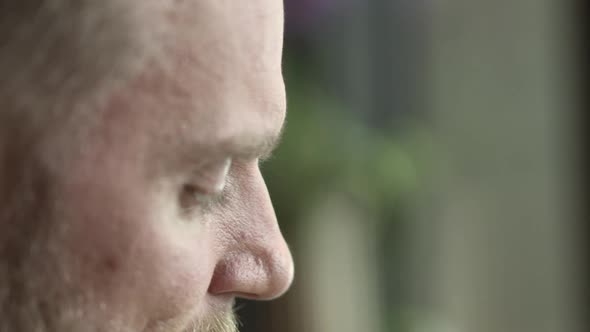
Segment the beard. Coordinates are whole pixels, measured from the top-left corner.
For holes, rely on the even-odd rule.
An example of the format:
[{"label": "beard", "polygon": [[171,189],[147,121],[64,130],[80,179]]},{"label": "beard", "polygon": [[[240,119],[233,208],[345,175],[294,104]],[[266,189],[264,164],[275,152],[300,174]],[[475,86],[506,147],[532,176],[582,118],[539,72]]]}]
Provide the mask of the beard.
[{"label": "beard", "polygon": [[[180,332],[238,332],[238,322],[235,314],[231,311],[218,313],[202,319],[195,319],[186,327],[175,328],[164,323],[155,325],[156,329],[139,329],[129,328],[126,324],[105,319],[98,319],[90,314],[83,312],[70,297],[56,296],[61,292],[55,289],[43,291],[35,285],[46,284],[46,282],[37,283],[34,277],[25,277],[19,273],[14,273],[7,279],[7,270],[2,270],[0,274],[0,331],[71,332]],[[97,309],[98,305],[85,307]]]},{"label": "beard", "polygon": [[145,332],[238,332],[239,322],[235,313],[231,310],[220,311],[200,319],[193,319],[187,326],[186,322],[180,324],[169,321],[162,321],[156,322],[149,328],[142,331]]},{"label": "beard", "polygon": [[233,312],[228,312],[226,313],[218,314],[206,319],[195,322],[192,327],[191,327],[184,332],[238,332],[238,322],[236,316]]},{"label": "beard", "polygon": [[34,169],[21,173],[28,168],[24,167],[13,173],[21,176],[5,177],[0,174],[0,245],[0,332],[17,332],[21,331],[42,332],[217,332],[238,332],[238,324],[235,314],[230,310],[218,312],[209,316],[193,320],[189,325],[173,326],[164,322],[153,324],[154,328],[129,328],[138,325],[131,323],[134,317],[111,318],[118,312],[109,312],[109,308],[101,308],[92,290],[81,288],[71,281],[65,271],[70,270],[68,264],[77,261],[76,253],[65,249],[62,244],[65,232],[61,226],[65,224],[63,214],[58,211],[68,207],[63,202],[59,202],[59,195],[51,189],[53,184],[46,180],[52,178],[40,169]]},{"label": "beard", "polygon": [[[109,330],[119,331],[111,326],[100,327],[91,323],[84,309],[92,295],[90,291],[77,289],[69,281],[63,269],[66,256],[73,255],[73,253],[67,254],[60,245],[58,233],[51,211],[50,206],[42,193],[44,189],[23,186],[23,192],[13,191],[14,200],[0,202],[0,231],[0,331],[79,332],[77,331],[100,332]],[[122,332],[127,330],[118,329]]]}]

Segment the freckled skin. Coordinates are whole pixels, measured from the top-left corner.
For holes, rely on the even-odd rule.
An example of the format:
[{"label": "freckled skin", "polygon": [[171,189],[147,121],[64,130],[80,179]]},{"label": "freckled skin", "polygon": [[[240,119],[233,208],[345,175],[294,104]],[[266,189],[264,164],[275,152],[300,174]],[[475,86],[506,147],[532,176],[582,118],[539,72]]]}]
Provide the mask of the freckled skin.
[{"label": "freckled skin", "polygon": [[268,300],[279,296],[287,290],[293,277],[293,265],[290,253],[279,229],[268,193],[255,158],[234,158],[228,174],[223,203],[206,211],[185,213],[179,203],[183,185],[192,182],[201,162],[230,157],[214,147],[220,142],[277,135],[285,119],[285,99],[281,68],[283,20],[282,2],[277,0],[234,1],[224,0],[170,1],[170,7],[146,25],[146,29],[155,22],[169,25],[168,38],[162,41],[163,58],[146,65],[134,79],[113,94],[91,123],[66,122],[45,137],[39,149],[55,160],[48,163],[54,206],[46,221],[55,230],[49,237],[57,256],[53,265],[60,271],[59,286],[47,279],[47,287],[64,287],[59,292],[84,294],[81,307],[96,327],[85,331],[114,331],[100,323],[116,321],[120,331],[183,331],[190,320],[206,318],[218,311],[228,310],[234,297]]}]

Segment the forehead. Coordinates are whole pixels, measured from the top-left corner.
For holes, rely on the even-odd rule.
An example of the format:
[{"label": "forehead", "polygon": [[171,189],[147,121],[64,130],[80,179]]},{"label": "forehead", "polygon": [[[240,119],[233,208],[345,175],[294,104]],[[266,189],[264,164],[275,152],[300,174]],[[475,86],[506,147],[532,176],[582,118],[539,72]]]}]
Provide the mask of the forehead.
[{"label": "forehead", "polygon": [[[283,9],[281,0],[230,1],[226,0],[187,0],[171,2],[172,6],[165,11],[164,20],[166,27],[164,35],[158,38],[163,47],[162,52],[155,63],[146,67],[131,89],[122,93],[124,103],[117,108],[134,109],[132,122],[137,121],[148,126],[149,136],[164,142],[180,142],[185,145],[229,145],[251,141],[255,144],[279,133],[285,117],[285,95],[281,69],[283,26]],[[146,131],[144,126],[137,131]]]},{"label": "forehead", "polygon": [[192,50],[203,52],[202,58],[215,57],[208,59],[217,61],[230,60],[238,57],[251,64],[253,68],[260,70],[267,70],[271,67],[280,66],[280,54],[282,47],[283,23],[283,7],[282,0],[251,0],[247,1],[225,0],[185,0],[173,2],[166,15],[169,23],[171,36],[182,40],[185,44],[190,45]]},{"label": "forehead", "polygon": [[188,0],[178,2],[170,17],[173,37],[167,40],[177,40],[167,46],[172,60],[169,81],[171,85],[176,84],[177,93],[184,90],[189,106],[188,113],[190,122],[205,123],[209,124],[202,130],[213,129],[207,136],[215,135],[223,137],[249,131],[253,128],[276,127],[282,123],[285,98],[281,70],[283,31],[283,9],[281,0],[256,0],[246,1],[224,0]]}]

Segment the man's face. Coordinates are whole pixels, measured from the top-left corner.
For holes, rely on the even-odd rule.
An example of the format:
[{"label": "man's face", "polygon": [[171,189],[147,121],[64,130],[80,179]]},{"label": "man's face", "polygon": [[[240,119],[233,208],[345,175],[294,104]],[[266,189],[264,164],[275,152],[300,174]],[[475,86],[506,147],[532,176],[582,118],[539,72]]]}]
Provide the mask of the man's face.
[{"label": "man's face", "polygon": [[51,124],[42,138],[31,138],[31,151],[21,153],[27,157],[7,159],[0,171],[0,232],[0,239],[8,243],[0,249],[0,311],[0,331],[45,331],[50,332],[101,331],[232,331],[231,308],[235,297],[259,300],[272,299],[284,293],[291,283],[293,272],[292,258],[279,230],[266,187],[258,167],[259,159],[269,153],[279,136],[285,117],[285,99],[281,68],[283,10],[281,1],[171,0],[172,5],[145,26],[164,24],[169,27],[160,60],[143,67],[135,77],[113,93],[105,104],[91,115],[73,115],[58,124]]}]

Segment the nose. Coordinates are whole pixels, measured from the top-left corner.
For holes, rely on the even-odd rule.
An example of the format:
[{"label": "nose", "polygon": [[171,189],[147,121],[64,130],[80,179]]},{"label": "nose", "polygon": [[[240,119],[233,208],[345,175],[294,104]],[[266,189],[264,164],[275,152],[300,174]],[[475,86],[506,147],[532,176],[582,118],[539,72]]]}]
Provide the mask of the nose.
[{"label": "nose", "polygon": [[274,210],[265,183],[257,166],[249,168],[249,175],[239,182],[228,204],[228,212],[224,212],[223,228],[219,231],[224,241],[224,250],[216,265],[209,289],[210,293],[216,295],[227,294],[243,298],[258,300],[268,300],[276,298],[285,293],[292,283],[294,272],[294,266],[292,256],[279,228]]}]

